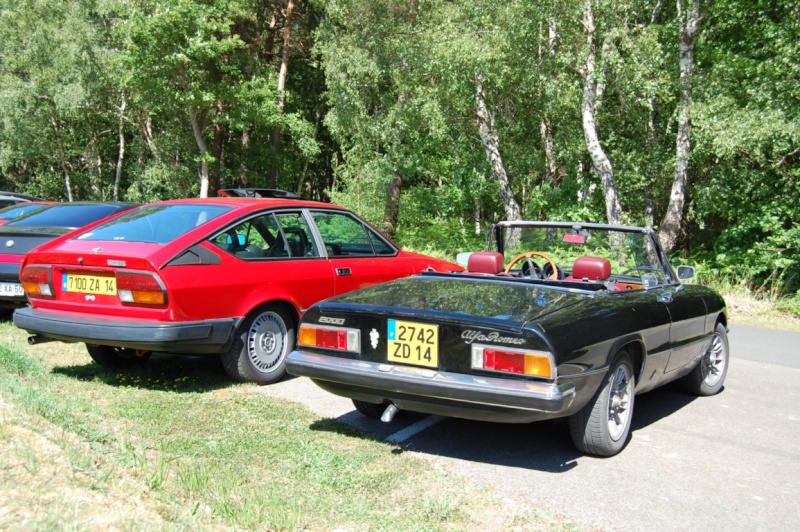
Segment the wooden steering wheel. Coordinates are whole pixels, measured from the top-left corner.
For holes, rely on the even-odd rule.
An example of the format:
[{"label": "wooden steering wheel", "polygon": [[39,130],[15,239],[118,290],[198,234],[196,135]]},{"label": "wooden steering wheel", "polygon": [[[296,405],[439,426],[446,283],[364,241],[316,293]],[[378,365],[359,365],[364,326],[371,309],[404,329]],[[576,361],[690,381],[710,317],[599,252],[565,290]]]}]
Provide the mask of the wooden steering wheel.
[{"label": "wooden steering wheel", "polygon": [[[552,271],[550,278],[552,280],[558,280],[558,268],[554,260],[548,255],[542,252],[530,251],[521,254],[513,258],[506,268],[504,273],[509,274],[515,264],[523,259],[530,262],[529,268],[530,267],[531,272],[535,271],[534,266],[539,269],[537,265],[531,259],[531,257],[536,256],[543,258],[550,264]],[[540,269],[540,273],[544,271]]]}]

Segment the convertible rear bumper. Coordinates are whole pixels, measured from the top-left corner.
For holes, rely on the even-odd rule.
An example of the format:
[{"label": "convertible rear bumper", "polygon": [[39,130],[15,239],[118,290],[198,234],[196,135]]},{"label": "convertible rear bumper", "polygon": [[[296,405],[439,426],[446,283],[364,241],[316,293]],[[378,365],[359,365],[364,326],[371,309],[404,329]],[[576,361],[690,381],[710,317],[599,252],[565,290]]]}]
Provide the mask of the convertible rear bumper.
[{"label": "convertible rear bumper", "polygon": [[66,342],[78,342],[152,351],[188,354],[213,354],[222,352],[230,345],[237,323],[233,318],[172,323],[149,320],[134,320],[127,318],[106,317],[94,315],[78,315],[74,313],[35,309],[28,307],[15,310],[13,317],[14,324],[30,333]]},{"label": "convertible rear bumper", "polygon": [[319,386],[334,394],[376,404],[391,403],[402,409],[438,415],[488,421],[525,423],[550,418],[561,417],[575,399],[575,385],[571,382],[559,384],[459,374],[406,366],[347,359],[332,356],[294,351],[287,358],[287,371],[293,375],[309,377]]}]

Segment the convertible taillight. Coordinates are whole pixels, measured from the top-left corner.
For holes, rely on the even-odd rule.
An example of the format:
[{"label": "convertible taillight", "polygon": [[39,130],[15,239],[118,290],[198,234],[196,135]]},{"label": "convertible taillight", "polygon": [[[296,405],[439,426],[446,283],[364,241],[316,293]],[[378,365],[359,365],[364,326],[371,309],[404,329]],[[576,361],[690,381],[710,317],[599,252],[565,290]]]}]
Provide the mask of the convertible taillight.
[{"label": "convertible taillight", "polygon": [[116,271],[116,284],[118,297],[122,303],[129,303],[153,305],[162,305],[166,304],[167,300],[166,290],[160,280],[156,275],[146,272]]},{"label": "convertible taillight", "polygon": [[302,346],[313,347],[345,351],[360,352],[360,331],[356,329],[323,326],[308,324],[301,324],[299,331],[297,345]]},{"label": "convertible taillight", "polygon": [[555,370],[551,354],[546,352],[498,348],[492,346],[472,345],[472,368],[486,370],[512,373],[551,379],[555,378]]},{"label": "convertible taillight", "polygon": [[26,266],[20,274],[20,280],[23,288],[27,295],[37,297],[52,298],[54,294],[51,281],[52,277],[52,271],[50,266]]}]

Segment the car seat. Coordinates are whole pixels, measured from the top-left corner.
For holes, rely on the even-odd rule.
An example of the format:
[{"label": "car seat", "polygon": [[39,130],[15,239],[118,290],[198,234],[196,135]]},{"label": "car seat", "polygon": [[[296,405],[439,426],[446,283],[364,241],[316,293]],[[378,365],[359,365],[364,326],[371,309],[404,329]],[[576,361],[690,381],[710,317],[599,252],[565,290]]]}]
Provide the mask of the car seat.
[{"label": "car seat", "polygon": [[486,251],[479,251],[471,254],[468,259],[467,266],[467,271],[470,273],[493,274],[495,275],[504,272],[504,258],[502,254],[498,252]]}]

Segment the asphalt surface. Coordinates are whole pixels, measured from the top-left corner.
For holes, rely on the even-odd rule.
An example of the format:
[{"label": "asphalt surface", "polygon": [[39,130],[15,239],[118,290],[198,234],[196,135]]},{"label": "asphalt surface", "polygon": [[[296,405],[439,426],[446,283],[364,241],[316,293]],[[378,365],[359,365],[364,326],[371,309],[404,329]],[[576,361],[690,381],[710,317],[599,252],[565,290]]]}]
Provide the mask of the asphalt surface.
[{"label": "asphalt surface", "polygon": [[582,456],[572,448],[565,422],[546,422],[523,425],[494,424],[400,413],[391,424],[368,419],[354,411],[351,401],[326,393],[304,378],[287,379],[275,385],[259,388],[259,392],[300,402],[322,417],[338,419],[424,458],[529,509],[558,514],[581,530],[707,530],[794,530],[800,523],[800,354],[800,333],[736,325],[730,327],[731,360],[724,390],[714,397],[700,398],[685,395],[670,385],[636,397],[631,443],[617,456],[604,459]]}]

